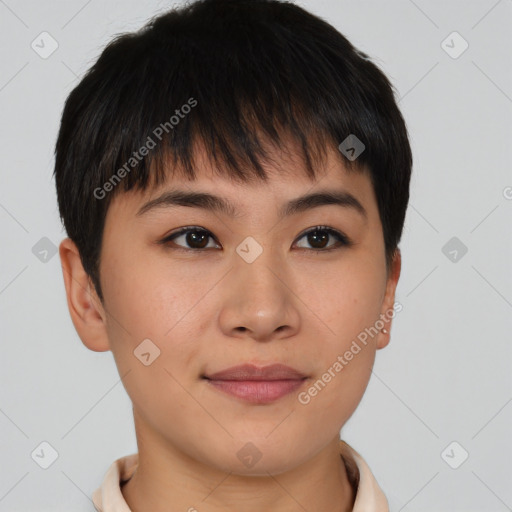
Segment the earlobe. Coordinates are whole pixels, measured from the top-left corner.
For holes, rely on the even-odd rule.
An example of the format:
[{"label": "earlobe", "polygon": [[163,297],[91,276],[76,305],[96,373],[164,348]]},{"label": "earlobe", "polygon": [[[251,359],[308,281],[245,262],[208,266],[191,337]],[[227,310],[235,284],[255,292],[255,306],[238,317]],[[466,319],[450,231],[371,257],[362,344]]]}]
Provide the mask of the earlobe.
[{"label": "earlobe", "polygon": [[390,334],[392,321],[392,317],[390,317],[390,312],[394,310],[395,296],[396,289],[401,271],[401,254],[400,249],[397,248],[393,257],[389,274],[387,279],[385,296],[383,302],[381,316],[385,321],[385,325],[378,335],[377,342],[377,349],[381,349],[387,346],[390,341]]},{"label": "earlobe", "polygon": [[83,267],[78,249],[75,244],[70,238],[65,238],[60,244],[59,251],[66,293],[68,307],[72,321],[77,332],[84,345],[91,350],[100,352],[110,350],[106,326],[106,315],[89,277]]}]

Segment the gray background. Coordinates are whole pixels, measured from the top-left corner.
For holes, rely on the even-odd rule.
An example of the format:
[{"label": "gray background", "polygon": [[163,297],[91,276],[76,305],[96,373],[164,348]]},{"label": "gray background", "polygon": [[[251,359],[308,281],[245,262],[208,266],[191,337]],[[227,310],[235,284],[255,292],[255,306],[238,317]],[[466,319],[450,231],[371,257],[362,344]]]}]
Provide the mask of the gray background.
[{"label": "gray background", "polygon": [[[402,241],[403,269],[396,296],[404,308],[395,318],[390,346],[378,352],[373,377],[361,404],[342,432],[342,437],[362,453],[388,497],[393,511],[512,511],[512,376],[512,271],[512,174],[510,169],[512,132],[511,0],[435,1],[418,0],[368,1],[307,1],[300,4],[331,22],[359,48],[370,54],[395,85],[411,136],[415,160],[410,203]],[[108,41],[117,33],[139,28],[149,18],[174,4],[162,1],[52,1],[0,0],[0,141],[2,153],[0,200],[1,251],[0,310],[2,325],[0,407],[0,511],[92,511],[90,496],[115,458],[137,451],[130,402],[120,381],[111,353],[92,353],[81,344],[69,316],[58,254],[44,253],[66,236],[59,222],[53,179],[53,150],[65,98]],[[42,469],[30,456],[44,440],[54,447],[59,457],[48,469]],[[44,60],[30,45],[45,30],[59,43],[56,51]],[[470,44],[465,52],[453,59],[441,44],[455,30]],[[451,54],[459,54],[463,42],[452,37],[447,40]],[[455,470],[463,459],[465,449],[470,456]]]}]

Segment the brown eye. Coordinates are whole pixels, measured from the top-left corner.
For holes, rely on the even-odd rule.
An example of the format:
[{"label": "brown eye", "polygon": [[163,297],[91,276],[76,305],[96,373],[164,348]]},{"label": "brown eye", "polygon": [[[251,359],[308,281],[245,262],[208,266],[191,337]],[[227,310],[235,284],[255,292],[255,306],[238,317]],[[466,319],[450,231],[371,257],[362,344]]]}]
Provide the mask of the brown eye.
[{"label": "brown eye", "polygon": [[[208,242],[210,238],[213,238],[211,233],[205,229],[193,227],[189,227],[181,229],[177,232],[172,234],[160,242],[163,244],[167,244],[170,242],[186,250],[202,250],[208,248]],[[182,243],[176,243],[178,239],[182,239]]]},{"label": "brown eye", "polygon": [[[210,239],[215,240],[211,232],[200,227],[188,226],[168,236],[159,242],[159,244],[176,246],[180,249],[188,251],[201,251],[210,248],[218,248],[218,244],[208,245]],[[313,251],[320,252],[324,252],[352,245],[352,243],[347,236],[331,228],[323,226],[317,226],[302,234],[299,240],[305,238],[310,247]],[[335,243],[328,244],[331,239],[335,239]],[[181,239],[180,243],[176,242]],[[309,248],[298,246],[301,248]]]},{"label": "brown eye", "polygon": [[[317,251],[325,251],[338,248],[344,246],[348,246],[352,244],[346,236],[334,229],[322,226],[318,226],[303,234],[299,239],[305,238],[312,248]],[[334,237],[338,243],[328,246],[328,242],[330,237]]]}]

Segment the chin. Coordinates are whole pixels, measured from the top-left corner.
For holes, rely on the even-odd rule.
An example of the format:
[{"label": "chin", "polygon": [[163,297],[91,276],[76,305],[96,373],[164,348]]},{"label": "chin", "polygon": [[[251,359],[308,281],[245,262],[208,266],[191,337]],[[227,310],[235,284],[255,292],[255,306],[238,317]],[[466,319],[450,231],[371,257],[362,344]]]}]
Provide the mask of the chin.
[{"label": "chin", "polygon": [[[241,476],[260,476],[277,475],[288,471],[303,463],[309,458],[307,453],[301,454],[297,447],[305,445],[304,441],[292,441],[290,436],[287,436],[288,444],[276,438],[271,441],[261,433],[254,436],[244,435],[243,440],[237,439],[234,443],[233,448],[225,447],[222,454],[217,451],[213,464],[224,471]],[[223,464],[219,465],[219,461],[223,461]]]}]

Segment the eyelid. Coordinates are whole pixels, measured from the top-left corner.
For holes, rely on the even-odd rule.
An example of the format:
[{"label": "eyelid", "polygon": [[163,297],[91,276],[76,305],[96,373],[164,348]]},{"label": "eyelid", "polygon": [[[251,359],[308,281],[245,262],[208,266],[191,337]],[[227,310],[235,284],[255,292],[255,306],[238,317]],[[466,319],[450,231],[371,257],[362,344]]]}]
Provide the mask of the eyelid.
[{"label": "eyelid", "polygon": [[[216,241],[216,243],[220,245],[218,241],[211,231],[207,229],[200,226],[194,225],[189,226],[185,226],[178,229],[165,236],[160,240],[157,241],[157,244],[165,245],[173,241],[173,239],[190,231],[203,232]],[[198,252],[205,251],[205,249],[194,249],[178,246],[172,249],[182,250],[191,252]]]},{"label": "eyelid", "polygon": [[[323,225],[317,225],[308,228],[298,235],[294,242],[294,244],[310,232],[318,231],[322,231],[326,232],[338,240],[338,244],[324,249],[314,249],[298,248],[301,250],[305,250],[315,252],[325,252],[351,246],[355,243],[346,235],[337,229]],[[157,242],[158,244],[165,245],[173,241],[173,239],[190,231],[202,232],[214,240],[218,244],[220,245],[218,241],[211,231],[200,226],[193,225],[179,228]],[[203,252],[207,250],[206,248],[200,249],[195,249],[178,246],[172,248],[176,250],[182,250],[186,252]]]},{"label": "eyelid", "polygon": [[354,243],[348,236],[339,230],[325,225],[318,225],[308,228],[299,235],[298,236],[294,243],[302,238],[309,233],[317,231],[322,231],[326,232],[338,240],[339,243],[325,249],[314,249],[298,248],[301,250],[306,250],[312,252],[318,253],[327,252],[335,250],[352,246]]}]

